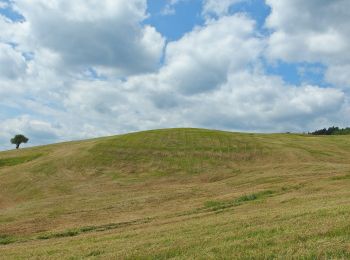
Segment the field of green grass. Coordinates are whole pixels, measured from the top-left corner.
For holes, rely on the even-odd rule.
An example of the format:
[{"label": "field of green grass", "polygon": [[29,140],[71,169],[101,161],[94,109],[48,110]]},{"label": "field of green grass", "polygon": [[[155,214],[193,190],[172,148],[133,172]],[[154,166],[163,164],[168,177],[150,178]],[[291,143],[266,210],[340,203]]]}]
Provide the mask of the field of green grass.
[{"label": "field of green grass", "polygon": [[65,143],[0,153],[0,259],[242,259],[350,259],[350,136],[312,136],[288,134],[247,134],[197,129],[168,129],[143,132],[78,142]]}]

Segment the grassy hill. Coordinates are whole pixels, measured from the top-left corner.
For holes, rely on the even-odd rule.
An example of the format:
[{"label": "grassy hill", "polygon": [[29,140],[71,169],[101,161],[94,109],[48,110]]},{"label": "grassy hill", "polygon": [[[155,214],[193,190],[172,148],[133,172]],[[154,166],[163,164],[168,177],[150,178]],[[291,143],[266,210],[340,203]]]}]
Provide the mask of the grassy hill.
[{"label": "grassy hill", "polygon": [[79,142],[66,143],[0,153],[0,259],[79,259],[83,258],[128,259],[208,259],[259,258],[350,259],[350,136],[330,136],[324,137],[287,134],[246,134],[196,129],[171,129],[142,132]]}]

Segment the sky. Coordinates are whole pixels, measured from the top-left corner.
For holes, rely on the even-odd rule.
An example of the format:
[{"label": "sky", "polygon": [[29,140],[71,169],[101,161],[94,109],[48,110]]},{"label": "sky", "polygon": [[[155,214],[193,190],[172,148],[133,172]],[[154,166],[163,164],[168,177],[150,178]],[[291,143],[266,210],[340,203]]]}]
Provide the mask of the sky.
[{"label": "sky", "polygon": [[30,139],[29,146],[84,139],[151,129],[182,127],[194,127],[246,132],[306,132],[334,125],[342,127],[350,126],[350,1],[344,0],[107,0],[0,0],[0,151],[13,148],[9,141],[15,134],[24,134]]}]

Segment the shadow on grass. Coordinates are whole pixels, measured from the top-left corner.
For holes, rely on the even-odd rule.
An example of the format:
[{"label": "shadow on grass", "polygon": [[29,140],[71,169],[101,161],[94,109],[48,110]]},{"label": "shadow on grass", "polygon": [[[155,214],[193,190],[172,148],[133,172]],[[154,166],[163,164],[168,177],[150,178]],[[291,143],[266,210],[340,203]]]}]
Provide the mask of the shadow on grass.
[{"label": "shadow on grass", "polygon": [[105,231],[124,227],[134,225],[143,224],[151,222],[153,220],[150,218],[144,218],[146,219],[137,220],[126,222],[116,223],[112,223],[104,225],[96,226],[89,226],[73,229],[68,230],[61,232],[55,233],[51,233],[40,235],[36,238],[43,240],[55,238],[71,237],[79,235],[84,233],[91,232],[101,232]]},{"label": "shadow on grass", "polygon": [[247,195],[242,196],[233,200],[225,201],[208,201],[204,203],[204,208],[206,208],[212,211],[217,211],[232,207],[239,206],[246,202],[252,201],[264,198],[270,196],[275,193],[273,192],[275,191],[268,190],[264,191]]}]

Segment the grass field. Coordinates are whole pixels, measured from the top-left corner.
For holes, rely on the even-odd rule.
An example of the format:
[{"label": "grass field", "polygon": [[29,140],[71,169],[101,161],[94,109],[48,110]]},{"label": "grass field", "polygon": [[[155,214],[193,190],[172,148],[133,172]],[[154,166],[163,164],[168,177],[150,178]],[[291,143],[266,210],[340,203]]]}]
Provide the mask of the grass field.
[{"label": "grass field", "polygon": [[0,259],[247,259],[350,259],[350,136],[311,136],[288,134],[246,134],[196,129],[169,129],[143,132],[78,142],[66,143],[0,153]]}]

